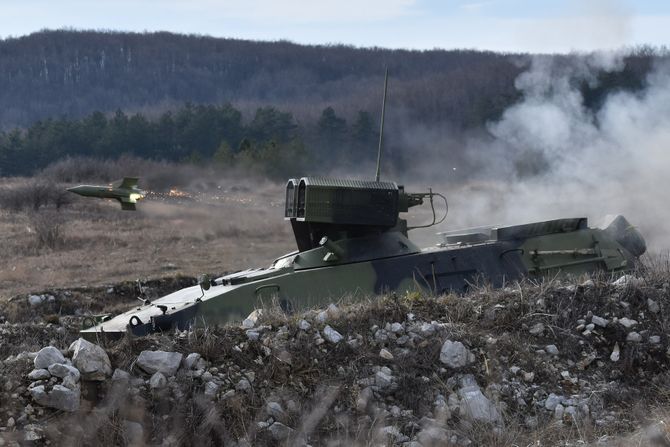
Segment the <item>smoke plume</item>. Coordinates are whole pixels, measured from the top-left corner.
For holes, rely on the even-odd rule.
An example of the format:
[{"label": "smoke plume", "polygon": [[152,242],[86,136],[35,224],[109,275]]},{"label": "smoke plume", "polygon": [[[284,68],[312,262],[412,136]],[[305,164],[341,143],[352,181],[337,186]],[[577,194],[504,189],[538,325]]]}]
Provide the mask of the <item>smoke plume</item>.
[{"label": "smoke plume", "polygon": [[488,124],[489,140],[472,142],[477,149],[468,151],[482,170],[476,178],[450,194],[452,205],[449,226],[518,223],[529,220],[576,216],[588,216],[594,225],[598,218],[608,214],[623,214],[643,231],[651,247],[657,250],[670,248],[670,240],[663,229],[670,220],[667,193],[670,189],[670,66],[660,62],[648,75],[644,88],[638,91],[621,91],[609,94],[600,107],[586,107],[581,86],[597,86],[599,73],[622,70],[622,55],[614,53],[595,53],[589,55],[555,56],[539,56],[534,58],[529,69],[518,77],[516,85],[523,99],[505,111],[499,121]]}]

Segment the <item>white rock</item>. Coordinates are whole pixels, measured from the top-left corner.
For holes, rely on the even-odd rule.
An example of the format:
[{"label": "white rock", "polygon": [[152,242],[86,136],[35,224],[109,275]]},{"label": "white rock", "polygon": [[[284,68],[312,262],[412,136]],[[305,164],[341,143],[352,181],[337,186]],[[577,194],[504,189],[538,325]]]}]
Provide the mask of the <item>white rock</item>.
[{"label": "white rock", "polygon": [[301,319],[298,324],[299,329],[306,331],[310,329],[311,328],[311,324],[305,320],[303,319]]},{"label": "white rock", "polygon": [[280,403],[271,401],[266,404],[266,410],[268,414],[268,415],[272,416],[275,420],[280,420],[285,417],[285,413]]},{"label": "white rock", "polygon": [[37,306],[41,304],[47,300],[47,297],[44,295],[29,295],[28,298],[28,302],[31,307],[33,307]]},{"label": "white rock", "polygon": [[637,332],[633,332],[635,331],[631,332],[627,335],[626,341],[631,342],[641,342],[642,340],[642,336]]},{"label": "white rock", "polygon": [[657,302],[651,299],[648,299],[647,302],[647,306],[650,312],[656,314],[654,313],[658,313],[660,311],[660,307]]},{"label": "white rock", "polygon": [[36,369],[46,369],[50,365],[56,363],[64,363],[65,359],[60,350],[52,346],[48,346],[41,349],[37,354],[34,359],[34,365]]},{"label": "white rock", "polygon": [[615,287],[620,288],[624,288],[630,286],[637,287],[642,285],[644,281],[642,279],[635,277],[631,275],[625,275],[612,283]]},{"label": "white rock", "polygon": [[607,319],[594,315],[591,320],[593,324],[594,324],[603,328],[607,326],[609,322]]},{"label": "white rock", "polygon": [[343,336],[337,331],[328,325],[323,329],[324,338],[330,342],[335,344],[340,342],[343,338]]},{"label": "white rock", "polygon": [[437,331],[436,330],[435,326],[431,323],[423,322],[419,329],[419,331],[425,338],[425,336],[429,336],[435,333]]},{"label": "white rock", "polygon": [[35,381],[40,380],[45,380],[50,379],[51,375],[48,370],[44,369],[33,369],[28,375],[28,379]]},{"label": "white rock", "polygon": [[463,381],[465,385],[458,392],[460,399],[460,405],[461,413],[467,418],[473,421],[495,424],[502,423],[502,417],[499,411],[488,398],[484,395],[472,376],[468,374]]},{"label": "white rock", "polygon": [[474,356],[460,341],[454,342],[450,340],[446,340],[441,348],[440,357],[441,362],[451,368],[460,368],[465,366],[474,361]]},{"label": "white rock", "polygon": [[111,362],[104,349],[99,346],[89,342],[82,338],[80,338],[70,345],[69,351],[73,352],[72,360],[73,364],[79,371],[83,380],[98,381],[104,380],[112,374]]},{"label": "white rock", "polygon": [[246,379],[242,379],[237,383],[236,388],[236,389],[240,391],[244,391],[249,389],[252,387],[251,386],[250,382]]},{"label": "white rock", "polygon": [[375,375],[375,384],[381,388],[385,388],[391,385],[393,380],[393,376],[384,371],[378,371]]},{"label": "white rock", "polygon": [[657,335],[655,335],[649,337],[649,343],[654,344],[659,344],[661,341],[661,337]]},{"label": "white rock", "polygon": [[80,371],[76,368],[72,366],[64,364],[51,364],[48,369],[50,374],[55,377],[64,378],[69,375],[72,376],[74,381],[77,382],[80,380]]},{"label": "white rock", "polygon": [[[43,428],[36,424],[28,424],[23,428],[24,434],[24,440],[32,443],[36,441],[42,440],[44,437],[43,432]],[[0,441],[1,439],[4,443],[4,437],[0,437]],[[18,443],[13,445],[19,445]]]},{"label": "white rock", "polygon": [[557,395],[553,393],[550,393],[545,402],[545,408],[550,411],[554,411],[557,405],[559,405],[563,399],[562,397]]},{"label": "white rock", "polygon": [[398,333],[403,332],[404,329],[402,324],[397,322],[396,322],[392,324],[390,330],[394,333]]},{"label": "white rock", "polygon": [[43,385],[39,385],[29,389],[29,393],[30,393],[34,401],[39,404],[44,406],[48,406],[49,401],[48,399],[48,395]]},{"label": "white rock", "polygon": [[53,389],[48,394],[45,390],[44,386],[38,386],[33,388],[29,391],[35,401],[40,405],[61,410],[63,411],[74,412],[79,409],[80,399],[80,394],[79,390],[72,390],[60,385],[54,385]]},{"label": "white rock", "polygon": [[260,333],[256,330],[251,329],[246,331],[246,335],[249,341],[257,341],[260,337]]},{"label": "white rock", "polygon": [[327,321],[331,321],[337,319],[341,314],[341,312],[337,306],[331,303],[327,308],[327,309],[322,311],[317,314],[315,318],[317,322],[322,323],[326,323]]},{"label": "white rock", "polygon": [[165,376],[160,372],[155,372],[151,377],[149,381],[150,388],[153,389],[160,389],[164,388],[167,384],[167,380]]},{"label": "white rock", "polygon": [[545,346],[545,350],[548,354],[553,355],[558,355],[559,353],[559,351],[556,345],[552,344],[550,345]]},{"label": "white rock", "polygon": [[205,383],[204,391],[204,395],[210,398],[214,398],[217,394],[220,387],[220,385],[213,381],[212,381]]},{"label": "white rock", "polygon": [[637,325],[638,322],[636,320],[630,319],[626,317],[624,317],[620,319],[617,322],[626,328],[627,329],[628,329],[636,325]]},{"label": "white rock", "polygon": [[123,370],[116,368],[118,369],[115,369],[113,374],[112,377],[112,381],[124,382],[128,382],[130,379],[130,374],[127,372]]},{"label": "white rock", "polygon": [[196,369],[195,368],[195,367],[200,359],[201,359],[201,355],[198,353],[189,353],[183,360],[183,367],[188,370]]},{"label": "white rock", "polygon": [[386,349],[382,348],[380,351],[379,356],[384,359],[389,360],[393,360],[394,358],[393,354],[389,351]]},{"label": "white rock", "polygon": [[41,304],[45,302],[54,302],[56,298],[52,295],[45,294],[43,295],[29,295],[28,298],[28,302],[31,307],[39,306]]},{"label": "white rock", "polygon": [[328,319],[328,315],[326,311],[325,310],[320,312],[316,315],[315,320],[319,323],[325,323]]},{"label": "white rock", "polygon": [[78,380],[75,380],[75,377],[72,375],[66,375],[62,380],[62,385],[67,388],[71,390],[79,390],[80,386]]},{"label": "white rock", "polygon": [[262,309],[257,309],[252,312],[249,315],[242,323],[242,327],[245,329],[250,329],[256,326],[259,322],[261,317],[262,317],[263,313]]},{"label": "white rock", "polygon": [[290,437],[291,437],[294,431],[293,429],[279,422],[274,422],[268,429],[274,439],[278,441],[286,441]]},{"label": "white rock", "polygon": [[175,375],[180,366],[183,357],[182,353],[161,351],[142,351],[138,357],[136,363],[136,365],[144,371],[150,374],[154,374],[156,372],[160,372],[167,377],[171,377]]},{"label": "white rock", "polygon": [[617,362],[620,358],[620,348],[618,343],[619,342],[615,343],[613,350],[610,356],[610,360],[613,362]]}]

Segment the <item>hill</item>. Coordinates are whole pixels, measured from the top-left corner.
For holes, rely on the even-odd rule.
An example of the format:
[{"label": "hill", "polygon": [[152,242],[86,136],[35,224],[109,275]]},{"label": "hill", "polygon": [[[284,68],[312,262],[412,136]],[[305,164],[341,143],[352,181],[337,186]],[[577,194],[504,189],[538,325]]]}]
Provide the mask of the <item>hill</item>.
[{"label": "hill", "polygon": [[[642,91],[654,66],[666,58],[664,53],[642,48],[616,56],[617,64],[597,63],[598,56],[573,54],[546,56],[458,50],[407,51],[341,46],[305,46],[283,41],[258,42],[166,33],[135,33],[59,30],[0,40],[0,141],[0,176],[29,174],[67,156],[115,158],[123,154],[173,161],[215,161],[245,165],[261,163],[263,173],[280,177],[302,173],[307,168],[334,166],[347,169],[345,158],[354,166],[373,162],[384,68],[388,67],[391,74],[388,114],[387,160],[403,169],[415,163],[417,154],[429,159],[447,154],[453,165],[472,173],[478,169],[480,156],[464,143],[467,135],[476,132],[490,137],[488,126],[502,119],[504,112],[519,103],[550,102],[563,96],[558,90],[577,95],[593,117],[610,96],[621,91]],[[536,147],[526,147],[510,139],[508,152],[521,151],[516,171],[540,172],[547,163]],[[540,92],[523,84],[522,76],[535,80],[538,75],[557,85]],[[474,146],[485,149],[484,158],[496,150],[481,141]],[[548,74],[541,71],[546,64],[552,67]]]},{"label": "hill", "polygon": [[465,125],[474,121],[473,113],[486,109],[492,114],[515,95],[513,80],[528,62],[527,55],[508,55],[474,51],[413,51],[341,46],[305,46],[284,41],[260,42],[167,33],[135,33],[59,30],[40,32],[23,37],[0,40],[0,122],[4,129],[26,125],[47,117],[81,117],[94,111],[166,109],[187,102],[212,104],[233,103],[239,106],[263,104],[290,106],[291,112],[300,117],[311,115],[329,105],[346,105],[346,111],[377,109],[384,68],[388,66],[393,76],[394,94],[415,118],[430,116],[435,120],[446,120]]}]

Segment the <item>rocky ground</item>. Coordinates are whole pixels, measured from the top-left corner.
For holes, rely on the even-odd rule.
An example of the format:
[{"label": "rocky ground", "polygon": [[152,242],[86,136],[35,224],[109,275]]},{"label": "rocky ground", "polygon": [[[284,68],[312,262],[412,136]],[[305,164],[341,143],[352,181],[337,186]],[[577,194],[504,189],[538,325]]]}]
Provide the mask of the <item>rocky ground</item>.
[{"label": "rocky ground", "polygon": [[[0,307],[0,445],[400,445],[404,446],[555,445],[670,445],[670,431],[664,421],[669,402],[670,316],[670,273],[643,271],[617,280],[598,278],[569,283],[553,281],[538,285],[520,284],[502,290],[476,289],[467,296],[390,296],[367,303],[339,304],[289,317],[272,308],[258,311],[238,326],[214,327],[188,332],[92,343],[78,338],[77,330],[88,315],[125,307],[135,299],[131,283],[110,288],[54,291],[16,297]],[[150,294],[193,283],[191,278],[179,278],[168,284],[161,281],[148,285]]]}]

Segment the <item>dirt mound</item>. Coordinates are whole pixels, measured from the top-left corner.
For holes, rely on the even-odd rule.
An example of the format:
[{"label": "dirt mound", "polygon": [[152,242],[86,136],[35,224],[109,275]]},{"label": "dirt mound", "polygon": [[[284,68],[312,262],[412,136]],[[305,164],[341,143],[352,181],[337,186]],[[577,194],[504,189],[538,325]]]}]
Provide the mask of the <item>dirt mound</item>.
[{"label": "dirt mound", "polygon": [[[655,274],[643,278],[626,277],[614,283],[596,278],[578,285],[553,282],[539,285],[523,284],[500,290],[478,289],[465,296],[391,296],[363,303],[334,306],[288,317],[275,309],[263,309],[238,326],[217,327],[141,338],[127,337],[113,345],[100,341],[115,373],[96,381],[85,380],[81,355],[67,349],[77,336],[67,317],[56,323],[2,323],[0,333],[12,347],[4,346],[0,374],[8,380],[0,394],[0,437],[5,444],[34,438],[37,443],[165,445],[404,445],[413,447],[439,445],[538,445],[629,444],[632,439],[645,445],[669,445],[669,434],[662,424],[638,432],[639,428],[655,422],[668,402],[669,318],[670,275]],[[35,351],[49,344],[62,350],[66,362],[83,371],[79,383],[35,370],[34,353],[20,351],[23,337],[40,341],[25,350]],[[81,393],[81,403],[75,413],[37,404],[36,398],[55,391]]]}]

